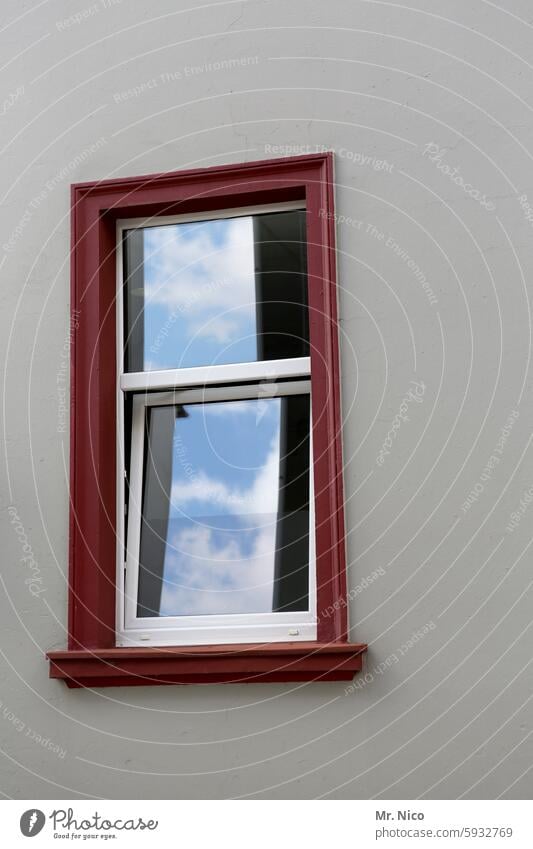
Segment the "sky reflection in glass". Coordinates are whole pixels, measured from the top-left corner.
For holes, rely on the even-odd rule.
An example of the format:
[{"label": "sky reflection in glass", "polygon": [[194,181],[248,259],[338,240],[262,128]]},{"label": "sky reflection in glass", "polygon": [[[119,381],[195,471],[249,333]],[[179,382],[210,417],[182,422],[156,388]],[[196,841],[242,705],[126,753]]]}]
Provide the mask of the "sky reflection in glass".
[{"label": "sky reflection in glass", "polygon": [[[284,520],[280,510],[286,475],[280,462],[282,421],[301,442],[300,428],[308,429],[308,395],[295,399],[300,407],[288,416],[282,412],[290,402],[288,397],[186,405],[178,407],[152,407],[149,433],[156,435],[157,420],[171,412],[174,423],[172,445],[168,446],[172,471],[170,481],[165,485],[162,474],[157,476],[161,489],[148,503],[145,496],[143,532],[146,536],[143,559],[148,563],[139,583],[139,603],[147,606],[138,615],[182,616],[214,614],[271,612],[275,603],[275,574],[295,561],[294,550],[280,542],[280,525]],[[305,574],[301,575],[305,587],[290,601],[295,609],[307,609],[308,505],[307,473],[291,485],[298,487],[296,510],[292,507],[298,526],[299,546],[304,545]],[[153,531],[157,531],[160,540],[147,546]]]},{"label": "sky reflection in glass", "polygon": [[282,357],[307,355],[307,328],[304,225],[304,212],[294,211],[143,228],[127,231],[125,238],[125,267],[126,277],[125,310],[126,371],[146,371],[243,362]]}]

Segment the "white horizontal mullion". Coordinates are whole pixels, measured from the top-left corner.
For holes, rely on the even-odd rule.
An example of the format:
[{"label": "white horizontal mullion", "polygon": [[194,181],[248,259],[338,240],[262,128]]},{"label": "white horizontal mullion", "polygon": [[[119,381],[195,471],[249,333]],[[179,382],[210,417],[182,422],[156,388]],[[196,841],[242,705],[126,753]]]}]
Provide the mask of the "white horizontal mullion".
[{"label": "white horizontal mullion", "polygon": [[236,384],[220,386],[186,388],[182,389],[148,393],[136,393],[134,400],[134,405],[152,406],[197,403],[208,403],[218,401],[254,400],[281,397],[288,395],[296,395],[309,394],[311,390],[310,379],[300,379],[296,381],[288,381],[281,383],[242,385]]},{"label": "white horizontal mullion", "polygon": [[125,392],[132,391],[153,390],[219,384],[306,377],[310,377],[310,357],[302,357],[277,360],[165,370],[157,371],[125,373],[120,376],[120,388]]}]

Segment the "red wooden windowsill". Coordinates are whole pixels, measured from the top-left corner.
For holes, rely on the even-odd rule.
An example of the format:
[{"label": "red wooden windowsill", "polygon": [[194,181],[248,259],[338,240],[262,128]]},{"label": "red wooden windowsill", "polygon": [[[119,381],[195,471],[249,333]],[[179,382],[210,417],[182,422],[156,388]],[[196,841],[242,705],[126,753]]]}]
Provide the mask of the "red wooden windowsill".
[{"label": "red wooden windowsill", "polygon": [[71,687],[135,686],[161,684],[194,684],[275,682],[348,681],[362,668],[362,657],[368,646],[345,642],[325,643],[303,642],[249,645],[226,645],[179,647],[118,648],[52,651],[46,653],[50,663],[50,677],[62,679]]}]

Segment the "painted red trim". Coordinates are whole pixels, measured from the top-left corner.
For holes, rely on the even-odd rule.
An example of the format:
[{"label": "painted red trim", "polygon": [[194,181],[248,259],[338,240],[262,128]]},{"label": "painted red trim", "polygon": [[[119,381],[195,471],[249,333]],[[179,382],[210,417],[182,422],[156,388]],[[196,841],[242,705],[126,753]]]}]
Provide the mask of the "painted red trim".
[{"label": "painted red trim", "polygon": [[[328,153],[80,184],[72,186],[71,308],[77,324],[71,351],[71,417],[69,583],[68,649],[73,652],[131,651],[115,648],[115,521],[116,499],[115,452],[116,414],[115,225],[118,218],[193,212],[298,199],[306,199],[307,221],[315,488],[318,619],[318,645],[342,643],[348,651],[347,632],[339,358],[336,301],[333,154]],[[292,674],[271,668],[269,675]],[[58,670],[54,659],[51,674]]]},{"label": "painted red trim", "polygon": [[293,681],[313,681],[317,680],[342,681],[350,680],[361,667],[365,645],[344,643],[325,644],[301,642],[253,645],[200,646],[163,649],[159,648],[137,648],[107,649],[95,651],[64,651],[48,652],[50,663],[50,677],[63,679],[70,687],[162,684],[215,683],[255,683]]}]

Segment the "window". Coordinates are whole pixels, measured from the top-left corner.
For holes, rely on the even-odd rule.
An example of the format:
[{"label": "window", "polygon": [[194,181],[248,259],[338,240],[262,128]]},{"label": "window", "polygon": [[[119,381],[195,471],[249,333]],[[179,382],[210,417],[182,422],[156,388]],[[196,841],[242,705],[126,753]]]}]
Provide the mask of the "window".
[{"label": "window", "polygon": [[127,526],[119,536],[118,569],[119,606],[117,628],[119,645],[146,644],[169,645],[316,640],[316,572],[314,556],[314,514],[312,510],[309,328],[307,302],[305,212],[300,202],[276,207],[200,216],[118,222],[118,271],[118,361],[121,366],[118,383],[119,516],[127,515]]},{"label": "window", "polygon": [[77,311],[78,330],[72,356],[70,589],[68,649],[48,652],[52,677],[64,678],[69,686],[197,682],[347,680],[360,668],[365,646],[347,641],[341,442],[331,154],[73,186],[72,309]]}]

